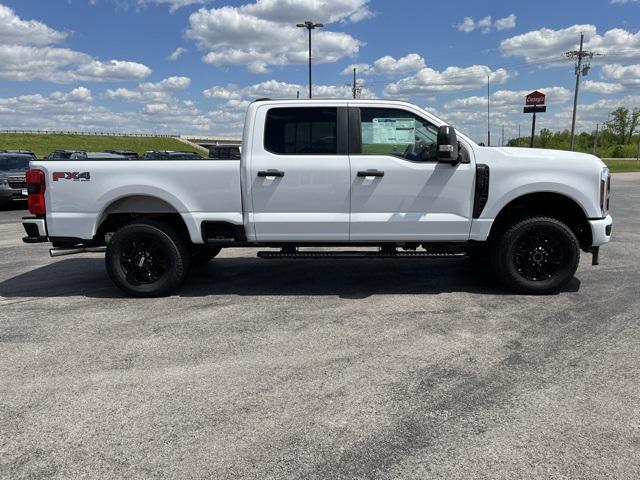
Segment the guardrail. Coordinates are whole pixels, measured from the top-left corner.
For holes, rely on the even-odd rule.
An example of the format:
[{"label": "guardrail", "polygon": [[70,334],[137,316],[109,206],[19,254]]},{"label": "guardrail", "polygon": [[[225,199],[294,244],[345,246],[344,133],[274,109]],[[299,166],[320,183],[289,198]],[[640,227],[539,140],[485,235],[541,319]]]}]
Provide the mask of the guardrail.
[{"label": "guardrail", "polygon": [[133,133],[96,132],[76,131],[34,130],[0,130],[0,133],[17,134],[45,134],[68,135],[104,136],[140,137],[171,138],[179,138],[181,135],[157,134]]}]

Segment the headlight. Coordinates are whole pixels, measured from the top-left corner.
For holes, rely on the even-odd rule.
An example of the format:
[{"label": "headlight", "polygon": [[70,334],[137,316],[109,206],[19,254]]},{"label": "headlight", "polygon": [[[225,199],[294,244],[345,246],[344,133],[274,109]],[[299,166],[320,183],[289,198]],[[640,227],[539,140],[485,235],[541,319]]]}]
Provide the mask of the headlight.
[{"label": "headlight", "polygon": [[8,179],[4,178],[0,178],[0,187],[4,187],[3,188],[8,186]]},{"label": "headlight", "polygon": [[608,167],[603,167],[600,178],[600,205],[602,216],[605,217],[607,216],[609,209],[610,185],[610,173]]}]

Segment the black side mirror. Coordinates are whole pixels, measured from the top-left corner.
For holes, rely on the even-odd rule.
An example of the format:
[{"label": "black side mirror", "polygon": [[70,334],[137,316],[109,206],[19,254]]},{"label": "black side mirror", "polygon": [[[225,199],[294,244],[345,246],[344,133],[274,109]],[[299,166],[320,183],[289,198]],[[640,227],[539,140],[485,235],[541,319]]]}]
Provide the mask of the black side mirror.
[{"label": "black side mirror", "polygon": [[456,133],[454,128],[450,126],[442,126],[438,128],[437,143],[437,150],[436,154],[438,162],[447,163],[455,165],[459,162],[459,146]]}]

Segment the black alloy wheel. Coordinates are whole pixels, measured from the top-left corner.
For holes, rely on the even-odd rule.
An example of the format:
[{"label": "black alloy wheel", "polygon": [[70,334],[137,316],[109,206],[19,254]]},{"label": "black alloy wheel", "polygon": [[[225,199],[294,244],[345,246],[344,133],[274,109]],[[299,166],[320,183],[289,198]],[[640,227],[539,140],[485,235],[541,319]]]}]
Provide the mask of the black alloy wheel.
[{"label": "black alloy wheel", "polygon": [[580,255],[580,247],[574,232],[564,223],[558,219],[546,217],[534,217],[518,221],[508,227],[492,241],[491,261],[495,272],[505,286],[517,292],[531,294],[547,294],[557,292],[572,279],[578,267]]},{"label": "black alloy wheel", "polygon": [[107,245],[105,262],[108,274],[117,287],[132,296],[145,297],[156,297],[169,294],[183,282],[188,271],[190,254],[188,240],[170,225],[152,220],[139,220],[125,226],[116,231]]}]

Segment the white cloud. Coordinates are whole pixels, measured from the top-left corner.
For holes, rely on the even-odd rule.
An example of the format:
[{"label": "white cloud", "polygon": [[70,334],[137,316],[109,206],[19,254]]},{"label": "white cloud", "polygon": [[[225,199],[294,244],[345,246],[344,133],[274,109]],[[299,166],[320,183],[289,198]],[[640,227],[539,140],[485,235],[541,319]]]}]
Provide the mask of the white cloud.
[{"label": "white cloud", "polygon": [[171,14],[180,8],[196,4],[201,5],[211,0],[138,0],[138,5],[143,6],[147,4],[165,4],[169,5]]},{"label": "white cloud", "polygon": [[81,81],[114,81],[139,80],[148,76],[152,71],[146,66],[136,62],[117,60],[103,61],[95,59],[88,54],[53,45],[65,39],[67,34],[52,29],[37,20],[26,21],[19,18],[14,11],[0,4],[0,79],[19,81],[27,81],[37,79],[59,83],[67,83]]},{"label": "white cloud", "polygon": [[618,64],[607,64],[602,67],[601,72],[601,76],[606,79],[612,80],[616,80],[624,86],[640,86],[640,64],[630,65],[625,66]]},{"label": "white cloud", "polygon": [[112,60],[105,62],[97,60],[93,60],[79,66],[75,72],[70,72],[69,77],[74,80],[101,81],[116,81],[137,80],[145,78],[151,74],[151,69],[142,64],[135,62],[116,60]]},{"label": "white cloud", "polygon": [[456,25],[456,28],[461,31],[468,33],[472,31],[476,28],[476,26],[475,22],[472,17],[466,16],[468,17],[464,17],[463,21],[461,23]]},{"label": "white cloud", "polygon": [[258,0],[254,3],[236,7],[226,6],[210,9],[201,9],[190,16],[190,26],[186,33],[187,37],[195,41],[199,48],[208,51],[203,58],[204,62],[216,65],[245,65],[251,73],[266,73],[269,66],[279,66],[307,62],[308,50],[306,31],[294,25],[309,18],[326,26],[313,32],[313,55],[316,63],[333,62],[347,56],[356,55],[362,43],[348,34],[328,30],[330,23],[360,20],[369,16],[368,0],[317,0],[301,2],[294,0]]},{"label": "white cloud", "polygon": [[343,70],[341,74],[350,76],[353,72],[353,68],[357,68],[357,73],[361,75],[390,75],[411,73],[416,72],[425,67],[425,61],[418,53],[412,53],[397,59],[390,56],[385,56],[378,59],[372,65],[366,64],[354,64],[350,65]]},{"label": "white cloud", "polygon": [[534,61],[548,59],[557,59],[558,64],[567,64],[562,62],[564,52],[578,49],[581,31],[585,36],[584,49],[596,52],[603,55],[593,57],[592,62],[597,63],[608,63],[640,59],[640,31],[633,33],[623,29],[617,28],[606,31],[603,35],[598,34],[595,25],[575,25],[562,29],[556,30],[543,28],[503,40],[500,45],[503,55],[524,57],[528,61]]},{"label": "white cloud", "polygon": [[109,89],[104,93],[104,98],[112,100],[120,100],[130,102],[147,102],[156,104],[161,103],[169,103],[177,101],[171,95],[171,93],[179,90],[183,90],[189,87],[191,82],[190,78],[179,76],[173,76],[156,83],[147,82],[138,85],[137,89],[120,88],[116,89]]},{"label": "white cloud", "polygon": [[[490,97],[492,110],[503,110],[514,113],[520,113],[525,101],[525,96],[531,92],[531,90],[510,90],[504,89],[493,92]],[[459,110],[469,111],[474,110],[479,108],[486,109],[487,101],[487,96],[472,96],[468,97],[460,98],[445,103],[444,107],[446,111]],[[565,103],[572,97],[572,92],[564,87],[546,87],[538,90],[546,94],[546,105],[560,105]]]},{"label": "white cloud", "polygon": [[80,86],[74,89],[67,93],[57,92],[52,93],[50,97],[53,99],[58,100],[62,102],[91,102],[93,99],[91,90],[85,87]]},{"label": "white cloud", "polygon": [[626,89],[622,84],[618,83],[602,82],[596,81],[586,80],[583,86],[583,90],[588,92],[602,94],[614,94],[622,92]]},{"label": "white cloud", "polygon": [[[226,100],[224,104],[218,107],[217,112],[225,112],[226,117],[232,113],[235,115],[236,121],[241,122],[249,102],[257,98],[296,98],[298,91],[303,99],[307,94],[307,86],[274,80],[269,80],[241,88],[231,83],[225,87],[219,86],[214,86],[204,91],[203,95],[207,98],[214,100]],[[352,94],[351,86],[345,85],[313,85],[313,98],[350,98]],[[363,98],[376,98],[374,92],[363,86],[361,96]]]},{"label": "white cloud", "polygon": [[78,87],[68,92],[54,92],[48,96],[44,96],[40,94],[20,95],[22,96],[7,98],[0,98],[0,113],[13,113],[20,114],[21,111],[26,114],[44,110],[54,113],[61,114],[66,114],[73,111],[84,109],[93,99],[91,91],[85,87]]},{"label": "white cloud", "polygon": [[490,15],[484,17],[476,21],[471,16],[466,16],[461,23],[454,25],[455,28],[462,32],[469,33],[477,29],[481,31],[481,33],[485,34],[489,33],[492,29],[499,31],[515,28],[517,19],[516,14],[511,14],[506,17],[499,18],[494,23]]},{"label": "white cloud", "polygon": [[240,91],[235,86],[231,86],[227,88],[219,86],[214,86],[204,91],[203,94],[206,98],[215,99],[223,99],[227,100],[234,99],[240,99],[242,95]]},{"label": "white cloud", "polygon": [[191,83],[191,79],[189,77],[181,76],[173,76],[156,83],[152,83],[148,82],[146,83],[140,84],[139,88],[144,91],[168,91],[183,90],[189,87]]},{"label": "white cloud", "polygon": [[85,87],[79,87],[67,92],[55,92],[48,96],[36,94],[7,98],[0,98],[0,128],[13,129],[61,130],[84,131],[99,131],[133,133],[144,133],[183,134],[214,131],[221,134],[225,133],[238,135],[241,130],[241,123],[232,123],[230,116],[222,116],[213,112],[201,112],[192,102],[170,99],[166,101],[152,101],[142,106],[139,111],[114,111],[104,106],[95,105],[90,91]]},{"label": "white cloud", "polygon": [[495,25],[496,30],[499,31],[515,28],[517,18],[515,14],[511,14],[506,17],[501,18],[496,20]]},{"label": "white cloud", "polygon": [[[520,122],[524,128],[521,135],[526,135],[527,126],[531,121],[531,116],[523,114],[522,110],[525,100],[525,96],[532,90],[515,90],[504,89],[495,91],[491,95],[492,145],[500,141],[501,131],[503,124],[505,128],[505,140],[517,136],[517,127]],[[456,127],[473,136],[479,141],[486,142],[487,118],[487,97],[482,95],[458,98],[444,103],[444,111],[439,115],[444,119],[453,123]],[[537,117],[538,132],[542,128],[562,129],[566,127],[567,123],[555,117],[570,107],[573,92],[565,87],[554,86],[538,89],[547,95],[548,112]]]},{"label": "white cloud", "polygon": [[504,83],[511,75],[504,69],[498,69],[493,71],[488,67],[481,64],[468,67],[449,67],[441,72],[427,67],[420,70],[414,75],[389,84],[385,88],[383,94],[388,97],[397,97],[404,98],[412,96],[421,96],[472,89],[486,85],[488,75],[492,84]]},{"label": "white cloud", "polygon": [[187,49],[180,47],[179,47],[167,56],[167,60],[172,61],[176,61],[183,53],[187,52]]},{"label": "white cloud", "polygon": [[0,44],[43,46],[61,42],[67,37],[67,33],[58,31],[51,28],[41,22],[33,20],[26,21],[19,18],[12,9],[4,5],[0,4]]},{"label": "white cloud", "polygon": [[486,34],[490,32],[492,25],[492,20],[491,16],[486,16],[478,21],[476,24],[476,28],[480,29],[483,34]]}]

